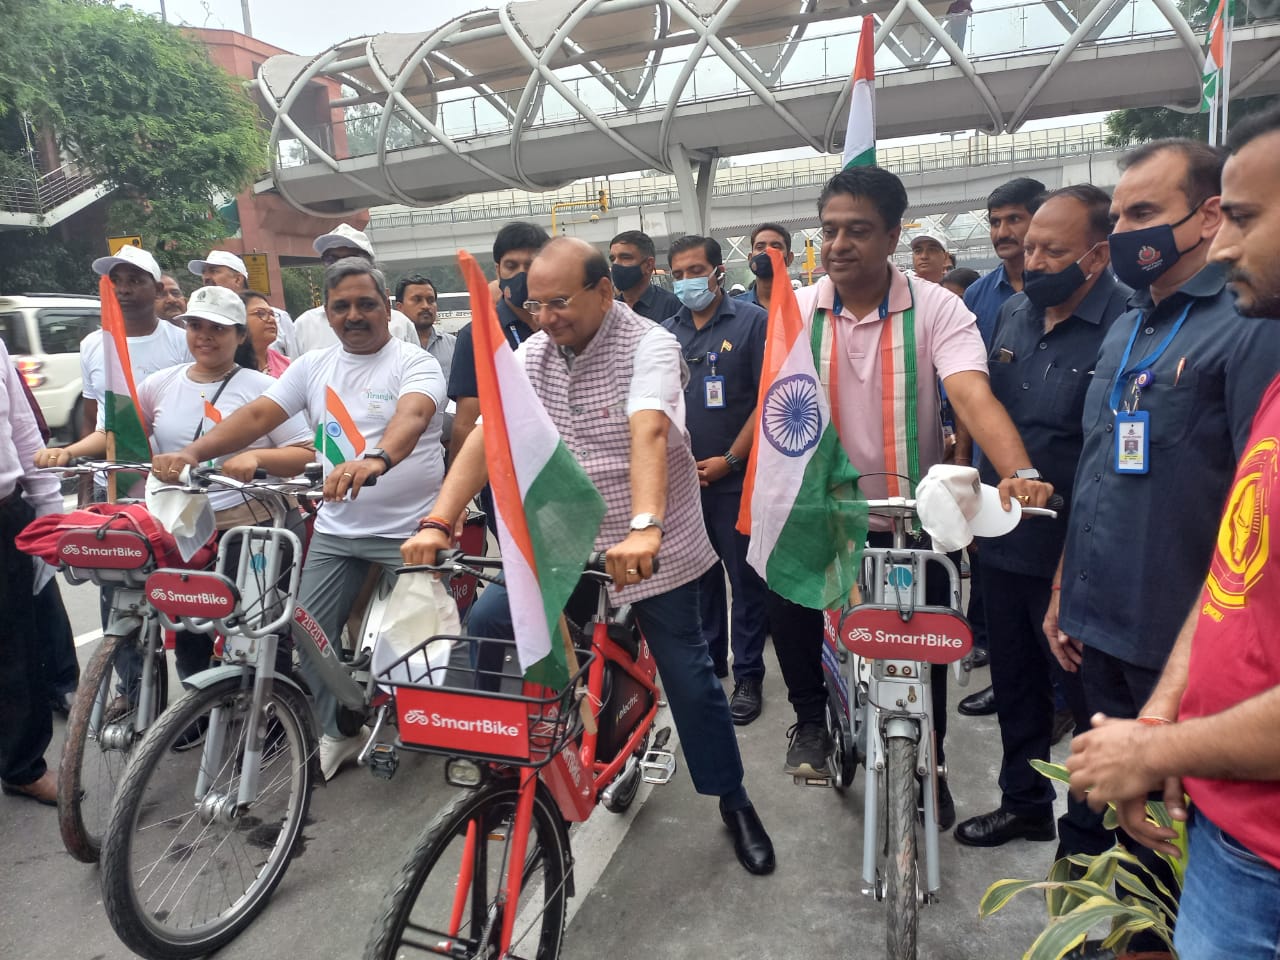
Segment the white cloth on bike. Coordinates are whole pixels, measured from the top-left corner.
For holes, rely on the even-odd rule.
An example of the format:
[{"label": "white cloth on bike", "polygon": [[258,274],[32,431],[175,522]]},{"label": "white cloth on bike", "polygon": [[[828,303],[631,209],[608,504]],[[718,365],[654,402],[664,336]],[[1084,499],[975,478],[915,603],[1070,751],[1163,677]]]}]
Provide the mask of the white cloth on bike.
[{"label": "white cloth on bike", "polygon": [[[246,404],[260,397],[276,382],[274,378],[255,370],[241,369],[227,382],[200,383],[190,379],[189,372],[195,364],[185,363],[153,373],[137,386],[139,405],[144,421],[151,424],[152,453],[171,453],[181,450],[198,436],[211,430],[215,424]],[[309,443],[314,437],[303,416],[295,415],[264,436],[251,442],[245,449],[276,448]],[[215,485],[209,489],[208,500],[215,513],[245,503],[245,495],[238,491]],[[206,411],[205,402],[211,402],[212,410]],[[214,461],[219,464],[232,454]]]},{"label": "white cloth on bike", "polygon": [[1008,513],[1002,508],[996,488],[981,484],[977,469],[963,466],[939,464],[932,467],[918,485],[916,491],[917,511],[922,526],[932,539],[934,548],[942,552],[952,552],[967,546],[975,536],[1001,536],[1015,528],[1021,516],[1020,504],[1014,500]]},{"label": "white cloth on bike", "polygon": [[[153,474],[148,474],[145,486],[145,506],[164,530],[173,535],[182,559],[188,561],[208,542],[216,528],[216,521],[209,497],[201,493],[190,493],[177,486],[162,482]],[[181,479],[185,482],[189,476],[189,467],[183,471]]]},{"label": "white cloth on bike", "polygon": [[388,673],[393,664],[427,639],[440,635],[459,635],[461,630],[457,604],[445,583],[426,573],[410,573],[399,576],[385,604],[371,604],[367,616],[365,635],[375,634],[376,638],[372,653],[371,668],[374,676],[398,683],[437,684],[441,681],[450,658],[452,642],[444,638],[434,640]]},{"label": "white cloth on bike", "polygon": [[[424,394],[435,403],[435,412],[412,452],[371,486],[361,490],[356,501],[326,502],[317,515],[315,531],[340,537],[382,537],[406,539],[415,532],[418,519],[429,513],[441,486],[444,470],[441,436],[446,385],[439,361],[421,347],[393,338],[375,354],[349,354],[341,345],[301,355],[264,393],[290,415],[301,413],[314,433],[315,425],[338,422],[329,409],[328,393],[331,389],[358,433],[364,450],[378,447],[400,399],[411,394]],[[332,465],[324,455],[319,456],[327,474]]]}]

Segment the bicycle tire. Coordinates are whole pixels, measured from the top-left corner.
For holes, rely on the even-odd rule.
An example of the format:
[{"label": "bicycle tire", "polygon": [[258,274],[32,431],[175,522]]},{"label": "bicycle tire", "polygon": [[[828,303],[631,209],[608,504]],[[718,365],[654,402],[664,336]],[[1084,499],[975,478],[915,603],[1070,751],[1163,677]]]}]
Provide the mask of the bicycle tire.
[{"label": "bicycle tire", "polygon": [[901,736],[888,738],[886,765],[886,857],[885,884],[887,957],[891,960],[917,960],[918,893],[918,871],[916,841],[916,783],[915,766],[916,742]]},{"label": "bicycle tire", "polygon": [[[103,833],[120,780],[139,736],[137,728],[147,729],[167,706],[168,668],[162,649],[155,652],[155,687],[151,715],[138,722],[132,706],[124,714],[108,718],[105,711],[115,698],[115,678],[123,673],[118,668],[119,660],[138,646],[140,630],[129,634],[105,636],[84,670],[68,718],[66,739],[58,770],[59,829],[65,848],[76,860],[86,863],[98,863]],[[106,739],[113,742],[104,747],[102,734],[109,723],[117,726]],[[96,728],[92,719],[96,707],[99,719]]]},{"label": "bicycle tire", "polygon": [[[124,944],[137,953],[156,960],[182,960],[211,953],[233,940],[263,909],[288,868],[307,814],[314,775],[316,742],[309,705],[290,685],[275,683],[264,707],[267,736],[260,770],[259,791],[249,809],[220,817],[232,804],[216,805],[214,799],[235,797],[239,787],[253,685],[242,689],[242,677],[231,677],[204,689],[194,690],[175,702],[139,743],[119,790],[102,849],[101,882],[104,904],[111,925]],[[202,717],[208,718],[215,707],[223,711],[208,730],[221,730],[224,748],[218,756],[211,736],[202,747],[175,753],[170,748]],[[203,802],[193,802],[193,784],[203,768],[211,784]],[[238,871],[245,890],[233,893],[226,880]],[[213,890],[232,898],[225,908],[212,903]],[[193,915],[206,906],[213,916]],[[153,890],[150,882],[157,872],[162,874]]]},{"label": "bicycle tire", "polygon": [[[501,909],[487,891],[505,883],[506,846],[519,790],[515,778],[505,778],[460,796],[440,811],[420,837],[383,902],[379,918],[366,945],[365,960],[399,960],[410,955],[407,950],[471,960],[495,960],[499,955],[496,933],[500,929]],[[526,914],[518,914],[509,957],[554,960],[559,956],[566,920],[568,837],[557,807],[540,782],[534,799],[533,818],[525,860],[525,880],[521,892],[538,892],[531,870],[542,872],[542,911],[521,931]],[[451,935],[445,925],[437,929],[411,920],[416,906],[438,910],[442,920],[450,915],[461,864],[470,858],[474,874],[484,874],[485,888],[471,883],[471,915],[460,918],[459,934],[466,930],[466,937]],[[489,884],[489,852],[485,844],[478,859],[466,849],[467,826],[476,822],[478,833],[493,842],[506,829],[495,884]],[[540,916],[541,922],[534,955],[515,952]],[[432,946],[406,940],[406,934],[438,938]],[[485,909],[485,916],[476,916],[477,905]]]}]

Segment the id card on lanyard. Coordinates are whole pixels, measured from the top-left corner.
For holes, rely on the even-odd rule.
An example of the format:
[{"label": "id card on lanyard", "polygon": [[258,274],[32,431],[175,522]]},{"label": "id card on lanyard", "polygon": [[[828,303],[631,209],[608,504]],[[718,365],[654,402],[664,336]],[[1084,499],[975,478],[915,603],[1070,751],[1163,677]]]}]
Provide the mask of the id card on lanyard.
[{"label": "id card on lanyard", "polygon": [[723,409],[725,405],[725,377],[717,374],[716,367],[718,359],[718,354],[714,352],[708,352],[707,359],[711,373],[703,379],[704,393],[704,405],[706,409]]},{"label": "id card on lanyard", "polygon": [[1154,366],[1170,345],[1185,322],[1194,303],[1190,301],[1168,334],[1144,359],[1130,366],[1130,359],[1139,331],[1146,319],[1138,316],[1122,357],[1110,394],[1109,405],[1114,414],[1115,456],[1114,470],[1120,475],[1144,475],[1149,472],[1151,428],[1150,412],[1139,408],[1143,391],[1155,382]]}]

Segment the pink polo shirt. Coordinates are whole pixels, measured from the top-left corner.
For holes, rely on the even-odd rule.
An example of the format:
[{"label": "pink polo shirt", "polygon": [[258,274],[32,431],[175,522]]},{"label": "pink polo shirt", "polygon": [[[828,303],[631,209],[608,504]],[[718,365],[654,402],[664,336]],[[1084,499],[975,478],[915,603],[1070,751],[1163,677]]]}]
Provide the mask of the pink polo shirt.
[{"label": "pink polo shirt", "polygon": [[[887,306],[891,315],[910,308],[914,294],[917,359],[917,402],[920,469],[922,474],[943,457],[943,439],[937,381],[967,370],[987,373],[986,350],[973,315],[960,298],[939,285],[913,276],[910,282],[897,267],[890,267],[892,274]],[[863,317],[854,316],[843,306],[836,322],[837,346],[841,363],[838,373],[840,395],[837,399],[842,444],[853,466],[862,474],[885,471],[880,344],[884,321],[877,310]],[[819,282],[796,292],[799,310],[809,325],[817,308],[832,309],[836,287],[826,276]],[[863,495],[874,500],[888,495],[884,477],[871,477],[859,484]],[[888,529],[888,522],[871,518],[873,529]]]}]

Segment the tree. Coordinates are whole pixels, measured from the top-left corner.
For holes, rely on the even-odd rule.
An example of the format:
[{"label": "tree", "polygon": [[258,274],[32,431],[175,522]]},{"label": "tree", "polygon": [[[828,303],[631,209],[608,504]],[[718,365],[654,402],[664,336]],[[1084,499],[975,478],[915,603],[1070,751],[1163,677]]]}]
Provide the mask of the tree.
[{"label": "tree", "polygon": [[[53,136],[62,155],[116,188],[108,221],[123,232],[137,235],[170,266],[204,251],[226,235],[225,225],[212,214],[214,198],[238,193],[267,165],[266,139],[256,108],[234,79],[211,63],[200,45],[173,26],[134,11],[91,0],[0,0],[0,128],[10,132],[24,122]],[[47,249],[47,244],[35,242],[42,230],[0,235],[0,288],[11,283],[15,258],[26,259],[26,250]],[[0,176],[16,171],[15,160],[21,162],[10,133],[0,137]],[[30,275],[36,264],[18,264]]]}]

